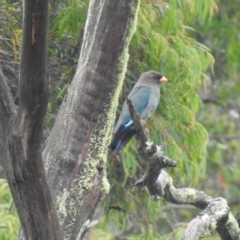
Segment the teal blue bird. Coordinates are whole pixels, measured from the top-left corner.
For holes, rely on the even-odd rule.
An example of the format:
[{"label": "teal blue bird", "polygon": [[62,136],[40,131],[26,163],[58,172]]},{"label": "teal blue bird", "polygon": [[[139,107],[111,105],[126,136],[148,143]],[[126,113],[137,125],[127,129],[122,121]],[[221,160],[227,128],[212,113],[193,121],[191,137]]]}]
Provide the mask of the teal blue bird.
[{"label": "teal blue bird", "polygon": [[[168,81],[166,77],[164,77],[161,73],[154,71],[150,70],[142,74],[135,85],[130,93],[127,98],[131,100],[137,112],[143,120],[146,120],[156,109],[159,103],[160,99],[160,92],[161,84]],[[127,103],[126,104],[126,100],[123,105],[121,114],[115,127],[114,134],[112,141],[109,146],[110,150],[114,152],[115,154],[119,154],[120,150],[125,146],[136,133],[133,122],[131,118]]]}]

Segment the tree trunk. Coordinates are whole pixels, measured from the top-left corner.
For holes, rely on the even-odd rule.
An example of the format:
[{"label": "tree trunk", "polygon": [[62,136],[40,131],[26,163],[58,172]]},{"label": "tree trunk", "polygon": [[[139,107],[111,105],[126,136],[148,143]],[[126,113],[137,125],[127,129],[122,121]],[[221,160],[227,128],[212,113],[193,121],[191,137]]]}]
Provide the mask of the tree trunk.
[{"label": "tree trunk", "polygon": [[107,0],[103,1],[95,0],[90,3],[80,57],[75,76],[64,99],[53,129],[49,138],[48,143],[43,153],[43,157],[48,178],[48,182],[51,187],[59,218],[64,234],[64,239],[80,239],[84,236],[83,229],[80,229],[87,220],[91,220],[95,210],[100,200],[104,194],[108,193],[109,184],[106,178],[105,164],[107,160],[108,145],[111,138],[112,126],[114,122],[119,93],[121,89],[126,69],[128,58],[128,46],[136,24],[136,17],[139,1],[137,0],[128,0],[122,1],[114,0]]},{"label": "tree trunk", "polygon": [[41,143],[44,119],[47,107],[48,99],[48,81],[46,71],[46,36],[48,9],[48,0],[25,0],[24,5],[24,21],[22,53],[20,68],[20,99],[18,111],[16,113],[14,104],[5,79],[1,72],[0,105],[0,116],[1,120],[0,135],[2,140],[0,144],[1,153],[6,175],[20,219],[26,239],[44,239],[42,240],[60,239],[60,229],[56,213],[53,208],[50,191],[46,181],[41,151]]}]

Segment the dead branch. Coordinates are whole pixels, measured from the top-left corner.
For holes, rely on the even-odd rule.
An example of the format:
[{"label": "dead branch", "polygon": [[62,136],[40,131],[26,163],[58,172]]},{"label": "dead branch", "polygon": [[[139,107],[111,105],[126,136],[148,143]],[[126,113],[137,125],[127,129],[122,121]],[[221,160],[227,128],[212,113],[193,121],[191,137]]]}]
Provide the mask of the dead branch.
[{"label": "dead branch", "polygon": [[142,125],[141,119],[135,110],[131,102],[128,98],[127,102],[129,106],[129,110],[135,126],[139,141],[138,153],[141,158],[148,162],[148,167],[143,177],[134,184],[137,186],[146,186],[150,194],[155,201],[160,199],[161,196],[168,202],[176,204],[189,204],[203,210],[195,219],[190,222],[182,239],[185,240],[195,240],[216,229],[222,240],[240,240],[240,230],[236,220],[231,213],[226,200],[219,198],[214,199],[203,192],[190,188],[184,188],[178,189],[173,185],[173,181],[170,175],[162,169],[166,167],[176,167],[176,162],[164,155],[160,146],[154,145],[151,141],[147,130]]}]

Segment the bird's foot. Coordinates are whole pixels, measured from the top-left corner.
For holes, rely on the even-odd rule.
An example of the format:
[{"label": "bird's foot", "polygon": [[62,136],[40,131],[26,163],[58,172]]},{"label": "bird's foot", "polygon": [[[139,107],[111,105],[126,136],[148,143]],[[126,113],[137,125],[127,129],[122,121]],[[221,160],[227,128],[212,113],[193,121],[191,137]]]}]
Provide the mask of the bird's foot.
[{"label": "bird's foot", "polygon": [[140,120],[142,125],[144,126],[142,127],[145,127],[147,123],[145,120],[142,119]]}]

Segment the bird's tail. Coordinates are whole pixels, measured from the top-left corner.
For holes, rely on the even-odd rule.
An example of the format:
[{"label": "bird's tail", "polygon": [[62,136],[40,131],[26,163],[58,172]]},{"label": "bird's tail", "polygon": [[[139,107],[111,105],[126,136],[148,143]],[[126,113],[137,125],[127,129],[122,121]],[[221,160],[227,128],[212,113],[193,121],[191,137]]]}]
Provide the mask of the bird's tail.
[{"label": "bird's tail", "polygon": [[129,127],[131,128],[125,129],[120,128],[115,134],[112,141],[109,146],[109,149],[115,153],[117,155],[118,155],[120,151],[130,140],[136,133],[136,131],[134,127],[133,126]]}]

